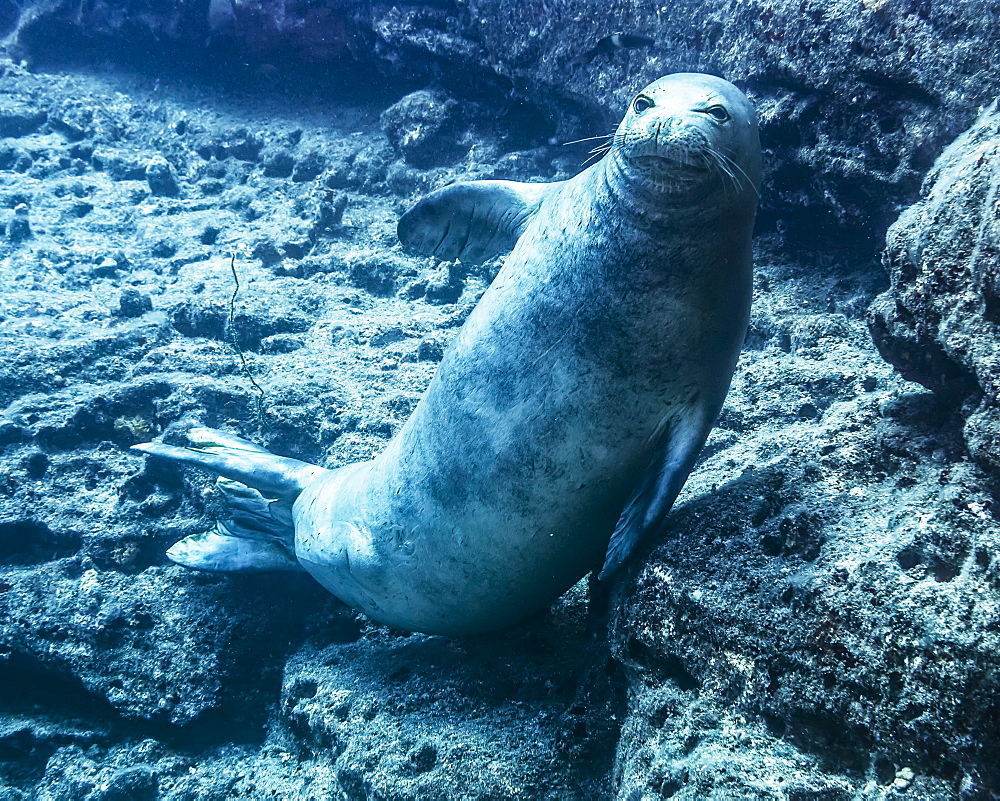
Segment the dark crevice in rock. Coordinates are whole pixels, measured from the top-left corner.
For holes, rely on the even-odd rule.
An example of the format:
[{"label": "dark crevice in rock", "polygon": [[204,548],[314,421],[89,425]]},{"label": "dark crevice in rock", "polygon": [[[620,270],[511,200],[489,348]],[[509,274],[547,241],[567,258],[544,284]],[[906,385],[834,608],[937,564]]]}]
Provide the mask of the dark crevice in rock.
[{"label": "dark crevice in rock", "polygon": [[122,720],[119,714],[107,700],[100,696],[87,691],[77,678],[67,674],[59,674],[31,657],[11,651],[9,646],[0,645],[0,715],[38,714],[103,721],[107,725],[119,725]]},{"label": "dark crevice in rock", "polygon": [[[94,12],[92,30],[74,2],[30,19],[18,32],[16,49],[40,68],[77,68],[114,61],[123,68],[163,78],[225,86],[234,91],[309,96],[319,93],[343,101],[385,105],[416,89],[435,85],[461,98],[474,98],[488,109],[510,137],[512,150],[542,145],[554,132],[557,116],[593,117],[597,106],[560,95],[546,100],[562,108],[544,109],[530,87],[520,92],[512,78],[464,52],[461,37],[470,34],[469,46],[474,45],[474,34],[452,30],[441,21],[461,19],[466,12],[447,2],[404,7],[388,42],[373,29],[371,20],[394,19],[385,7],[360,0],[306,13],[303,28],[276,29],[274,19],[247,20],[238,36],[213,37],[201,6],[154,10],[145,19],[142,14],[126,15],[120,27]],[[438,46],[428,32],[436,29],[445,46]],[[304,30],[315,26],[315,42]]]},{"label": "dark crevice in rock", "polygon": [[842,720],[837,716],[799,711],[792,714],[786,722],[783,738],[800,749],[815,754],[829,770],[857,774],[866,770],[874,743],[870,732],[863,727],[845,727]]},{"label": "dark crevice in rock", "polygon": [[941,100],[934,94],[913,81],[906,78],[892,76],[872,70],[863,69],[858,72],[859,79],[876,88],[889,91],[894,99],[918,102],[932,108],[938,108],[941,104]]},{"label": "dark crevice in rock", "polygon": [[[9,645],[0,644],[0,720],[5,716],[22,716],[37,721],[78,721],[93,729],[80,739],[87,743],[152,738],[183,751],[198,753],[219,745],[260,745],[266,734],[267,705],[280,697],[281,670],[274,654],[258,654],[259,661],[250,686],[242,687],[236,683],[227,686],[228,698],[186,725],[174,725],[163,720],[143,719],[123,715],[103,696],[87,689],[75,676],[55,669],[28,655],[13,651]],[[0,734],[0,755],[4,751]]]},{"label": "dark crevice in rock", "polygon": [[71,531],[54,531],[44,522],[28,518],[0,520],[0,565],[26,565],[37,564],[71,556],[78,552],[82,544],[82,538],[79,533]]}]

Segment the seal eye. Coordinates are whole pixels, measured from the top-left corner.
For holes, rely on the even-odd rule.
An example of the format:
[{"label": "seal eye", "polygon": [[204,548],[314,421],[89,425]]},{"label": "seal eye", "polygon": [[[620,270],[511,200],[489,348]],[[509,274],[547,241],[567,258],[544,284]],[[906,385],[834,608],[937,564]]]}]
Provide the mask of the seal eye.
[{"label": "seal eye", "polygon": [[706,109],[706,113],[713,117],[717,121],[721,123],[729,120],[730,116],[725,107],[717,104]]},{"label": "seal eye", "polygon": [[654,103],[650,98],[644,95],[639,95],[634,100],[632,106],[633,112],[636,114],[641,114],[649,109],[653,107]]}]

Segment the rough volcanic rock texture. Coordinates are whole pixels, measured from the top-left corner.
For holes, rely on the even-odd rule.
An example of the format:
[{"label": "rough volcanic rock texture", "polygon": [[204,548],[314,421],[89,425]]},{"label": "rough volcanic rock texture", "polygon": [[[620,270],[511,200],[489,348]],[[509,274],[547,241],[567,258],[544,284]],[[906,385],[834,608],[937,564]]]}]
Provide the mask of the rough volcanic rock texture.
[{"label": "rough volcanic rock texture", "polygon": [[[957,799],[983,801],[997,797],[1000,540],[992,484],[968,458],[950,406],[905,382],[878,356],[859,318],[885,280],[873,256],[899,205],[915,201],[923,171],[999,90],[995,3],[764,0],[665,3],[495,0],[403,4],[234,0],[231,22],[212,30],[204,2],[45,1],[0,7],[20,20],[15,51],[39,70],[66,56],[92,57],[102,74],[33,74],[4,61],[0,85],[0,315],[0,798],[574,798]],[[723,71],[749,90],[759,107],[767,159],[753,316],[745,353],[717,429],[670,520],[617,586],[608,652],[588,631],[586,592],[579,586],[544,616],[496,637],[454,642],[391,631],[363,620],[302,578],[198,576],[166,562],[166,546],[211,524],[210,481],[128,453],[129,444],[158,435],[177,443],[193,422],[228,428],[279,452],[331,466],[371,456],[401,426],[496,267],[441,266],[400,253],[393,232],[399,213],[421,193],[458,178],[558,179],[578,171],[589,146],[561,147],[561,141],[606,133],[632,91],[664,72],[696,68]],[[655,37],[655,46],[579,59],[600,37],[629,28]],[[448,135],[408,138],[444,107],[460,147],[434,157]],[[975,370],[954,362],[970,404],[983,398]],[[104,65],[117,53],[151,77],[129,79]],[[413,141],[432,151],[400,158]]]},{"label": "rough volcanic rock texture", "polygon": [[970,450],[981,464],[1000,473],[1000,114],[995,105],[943,153],[926,179],[920,201],[906,210],[889,230],[884,260],[891,275],[891,288],[874,302],[868,314],[872,333],[882,355],[899,369],[902,375],[933,390],[954,407],[965,405],[965,434]]},{"label": "rough volcanic rock texture", "polygon": [[[611,641],[630,678],[630,713],[622,730],[615,782],[625,790],[683,798],[891,798],[897,781],[923,799],[993,799],[1000,790],[995,766],[1000,758],[997,589],[1000,528],[991,514],[992,488],[971,461],[962,461],[960,442],[941,431],[944,417],[929,395],[894,398],[876,394],[830,405],[819,417],[787,428],[779,445],[762,419],[739,447],[707,460],[686,490],[695,496],[676,510],[663,539],[621,592]],[[731,411],[744,419],[760,414],[736,400]],[[771,353],[765,375],[786,360]]]}]

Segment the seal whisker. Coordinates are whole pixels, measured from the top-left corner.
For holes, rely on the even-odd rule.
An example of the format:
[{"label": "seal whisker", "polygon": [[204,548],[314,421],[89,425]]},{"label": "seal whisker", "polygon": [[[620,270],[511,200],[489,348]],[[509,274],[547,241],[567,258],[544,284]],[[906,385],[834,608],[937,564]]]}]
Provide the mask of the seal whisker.
[{"label": "seal whisker", "polygon": [[721,153],[714,148],[708,147],[702,153],[706,167],[714,170],[722,176],[724,180],[727,196],[729,193],[730,186],[735,193],[740,192],[741,184]]},{"label": "seal whisker", "polygon": [[724,159],[722,154],[713,149],[709,149],[704,152],[706,160],[720,172],[727,179],[726,183],[731,186],[735,192],[739,192],[741,185],[735,174],[729,167]]},{"label": "seal whisker", "polygon": [[612,143],[608,141],[616,136],[617,131],[613,131],[607,134],[597,136],[581,138],[563,143],[563,146],[565,146],[594,141],[604,140],[601,144],[589,151],[589,156],[584,161],[581,166],[585,166],[594,159],[602,156],[612,148]]},{"label": "seal whisker", "polygon": [[614,136],[614,132],[603,135],[583,138],[562,143],[562,146],[566,146],[586,142],[600,140],[606,140]]},{"label": "seal whisker", "polygon": [[721,153],[713,149],[711,153],[719,167],[730,180],[735,191],[739,191],[741,184],[735,173],[730,166],[730,161]]},{"label": "seal whisker", "polygon": [[599,160],[601,157],[612,149],[612,145],[608,144],[589,151],[591,152],[587,159],[583,162],[581,166],[587,166],[587,164],[593,160]]},{"label": "seal whisker", "polygon": [[716,153],[724,163],[738,170],[746,179],[758,200],[760,199],[760,193],[753,181],[743,168],[733,159],[720,152],[716,152]]}]

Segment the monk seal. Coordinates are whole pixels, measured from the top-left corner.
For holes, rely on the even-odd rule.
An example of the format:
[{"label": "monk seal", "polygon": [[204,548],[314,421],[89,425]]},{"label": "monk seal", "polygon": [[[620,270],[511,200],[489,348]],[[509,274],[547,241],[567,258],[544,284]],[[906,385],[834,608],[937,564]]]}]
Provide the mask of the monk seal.
[{"label": "monk seal", "polygon": [[504,265],[450,346],[421,401],[385,450],[373,459],[331,470],[275,455],[227,433],[201,428],[190,432],[191,449],[150,442],[135,448],[217,473],[232,513],[215,531],[181,540],[167,554],[181,564],[208,570],[271,569],[300,565],[340,599],[379,621],[409,630],[448,635],[473,634],[510,625],[541,609],[603,561],[602,579],[612,575],[642,537],[664,520],[723,404],[746,330],[751,296],[751,238],[760,174],[760,151],[754,112],[747,98],[728,81],[701,74],[677,74],[658,79],[635,97],[601,161],[567,181],[543,184],[483,180],[454,184],[430,193],[399,219],[398,234],[405,247],[440,258],[481,261],[512,247]]}]

